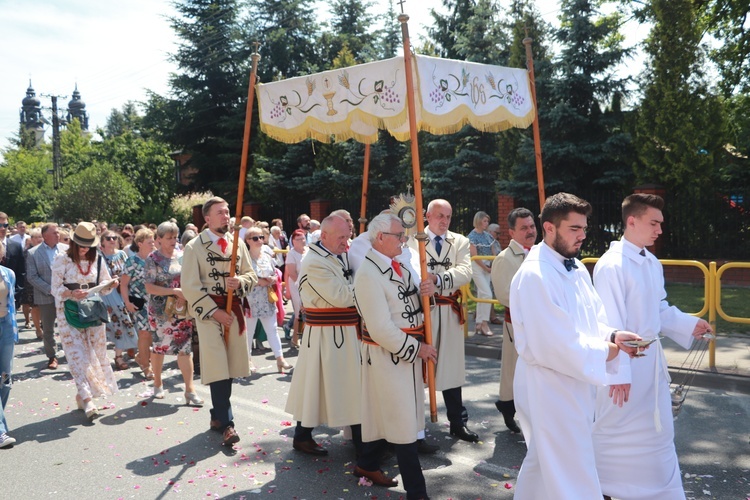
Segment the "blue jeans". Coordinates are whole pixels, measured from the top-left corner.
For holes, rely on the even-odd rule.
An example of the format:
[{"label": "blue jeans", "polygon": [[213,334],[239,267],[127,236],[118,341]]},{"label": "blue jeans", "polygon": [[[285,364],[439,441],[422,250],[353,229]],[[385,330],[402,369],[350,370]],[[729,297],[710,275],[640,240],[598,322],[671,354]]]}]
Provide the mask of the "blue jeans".
[{"label": "blue jeans", "polygon": [[11,376],[15,342],[13,329],[10,314],[0,320],[0,399],[1,403],[0,410],[0,434],[4,433],[8,431],[7,423],[4,413],[4,409],[8,400],[12,381]]}]

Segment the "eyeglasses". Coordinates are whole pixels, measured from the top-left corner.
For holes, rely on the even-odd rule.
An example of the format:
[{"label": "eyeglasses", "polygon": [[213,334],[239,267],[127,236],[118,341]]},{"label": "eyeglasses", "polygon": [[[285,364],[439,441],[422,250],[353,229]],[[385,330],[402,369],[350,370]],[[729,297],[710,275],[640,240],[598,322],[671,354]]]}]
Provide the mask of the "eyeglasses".
[{"label": "eyeglasses", "polygon": [[409,236],[405,234],[405,232],[396,233],[386,232],[382,232],[382,234],[390,235],[395,236],[401,241],[402,240],[408,240]]},{"label": "eyeglasses", "polygon": [[117,236],[106,236],[102,238],[107,241],[113,241],[117,240]]},{"label": "eyeglasses", "polygon": [[60,240],[61,242],[66,243],[70,241],[70,238],[61,238]]},{"label": "eyeglasses", "polygon": [[265,240],[265,237],[263,236],[250,236],[246,238],[248,239],[256,242],[260,240]]},{"label": "eyeglasses", "polygon": [[0,227],[3,228],[8,228],[10,224],[8,223],[0,223]]}]

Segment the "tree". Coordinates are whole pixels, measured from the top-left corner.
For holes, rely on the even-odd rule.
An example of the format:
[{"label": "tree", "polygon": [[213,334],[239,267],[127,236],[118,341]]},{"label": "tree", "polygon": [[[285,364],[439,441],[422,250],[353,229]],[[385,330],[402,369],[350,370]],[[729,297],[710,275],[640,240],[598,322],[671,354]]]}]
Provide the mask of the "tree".
[{"label": "tree", "polygon": [[621,125],[621,114],[612,106],[625,91],[625,80],[615,77],[615,67],[624,61],[630,52],[621,46],[623,38],[617,29],[621,23],[620,13],[601,15],[596,6],[597,2],[590,0],[564,0],[561,5],[561,26],[554,37],[562,46],[562,51],[554,63],[555,77],[550,83],[550,101],[546,109],[540,109],[540,128],[545,131],[542,143],[546,171],[545,182],[551,190],[580,190],[598,184],[606,184],[610,187],[621,187],[629,176],[630,166],[622,161],[629,141]]},{"label": "tree", "polygon": [[322,50],[321,62],[325,68],[338,56],[345,47],[354,57],[355,64],[369,61],[377,58],[377,52],[375,46],[376,37],[373,31],[373,26],[375,19],[371,12],[373,3],[369,1],[353,0],[333,0],[331,7],[332,18],[330,22],[331,30],[322,33],[318,43]]},{"label": "tree", "polygon": [[51,155],[48,148],[36,148],[30,149],[21,147],[3,151],[4,160],[0,166],[0,197],[3,201],[2,208],[12,218],[29,222],[46,221],[52,212],[52,179],[48,172],[52,167]]},{"label": "tree", "polygon": [[697,13],[695,3],[689,0],[653,0],[647,13],[654,25],[646,41],[645,49],[649,59],[644,76],[643,98],[636,123],[638,159],[636,173],[638,182],[661,184],[673,191],[710,185],[715,178],[717,161],[722,158],[725,144],[724,125],[720,101],[709,92],[706,84],[700,47],[701,30],[694,20]]},{"label": "tree", "polygon": [[55,206],[55,216],[66,221],[91,220],[123,221],[128,220],[137,208],[140,196],[127,177],[111,165],[106,163],[96,163],[91,166],[66,178],[62,188],[56,193]]},{"label": "tree", "polygon": [[231,195],[236,192],[236,183],[240,162],[249,61],[251,39],[244,38],[238,24],[238,5],[236,0],[183,0],[174,5],[179,15],[170,19],[172,27],[181,40],[178,50],[171,57],[178,67],[178,71],[170,79],[170,93],[167,97],[151,94],[146,105],[147,113],[144,125],[153,130],[159,130],[161,138],[178,149],[182,149],[192,154],[193,163],[198,169],[196,187],[207,187],[231,200]]},{"label": "tree", "polygon": [[128,101],[123,105],[122,110],[112,109],[109,117],[107,118],[105,127],[102,136],[106,138],[110,138],[119,136],[129,132],[140,134],[143,120],[138,111],[137,104],[132,101]]},{"label": "tree", "polygon": [[706,6],[706,20],[707,32],[722,44],[711,50],[710,54],[713,61],[719,68],[722,78],[720,85],[725,95],[729,97],[734,91],[747,92],[750,88],[750,0],[713,0],[698,4]]}]

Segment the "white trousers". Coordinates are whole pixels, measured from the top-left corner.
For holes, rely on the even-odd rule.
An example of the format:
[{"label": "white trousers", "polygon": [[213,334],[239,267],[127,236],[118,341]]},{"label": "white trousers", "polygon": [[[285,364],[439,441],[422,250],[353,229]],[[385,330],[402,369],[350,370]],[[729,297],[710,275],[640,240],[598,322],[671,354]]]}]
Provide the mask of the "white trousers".
[{"label": "white trousers", "polygon": [[[477,290],[477,298],[484,299],[492,299],[490,274],[483,270],[477,263],[472,261],[472,277]],[[476,324],[478,325],[485,321],[489,321],[492,304],[479,302],[476,306]]]},{"label": "white trousers", "polygon": [[277,324],[276,315],[274,315],[262,318],[250,317],[246,316],[247,341],[248,343],[249,353],[252,349],[253,339],[258,320],[260,320],[268,340],[275,358],[282,356],[282,350],[280,338],[277,329]]}]

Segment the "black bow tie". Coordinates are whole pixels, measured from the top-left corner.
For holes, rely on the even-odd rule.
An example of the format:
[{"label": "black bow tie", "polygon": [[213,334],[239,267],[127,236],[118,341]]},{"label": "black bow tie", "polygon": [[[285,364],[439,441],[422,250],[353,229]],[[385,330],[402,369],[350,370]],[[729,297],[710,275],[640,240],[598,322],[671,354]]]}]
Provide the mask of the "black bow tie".
[{"label": "black bow tie", "polygon": [[639,252],[639,256],[640,255],[644,257],[646,256],[645,249],[643,249]]},{"label": "black bow tie", "polygon": [[569,259],[564,259],[563,263],[567,271],[571,271],[574,268],[578,268],[574,258],[567,258]]}]

